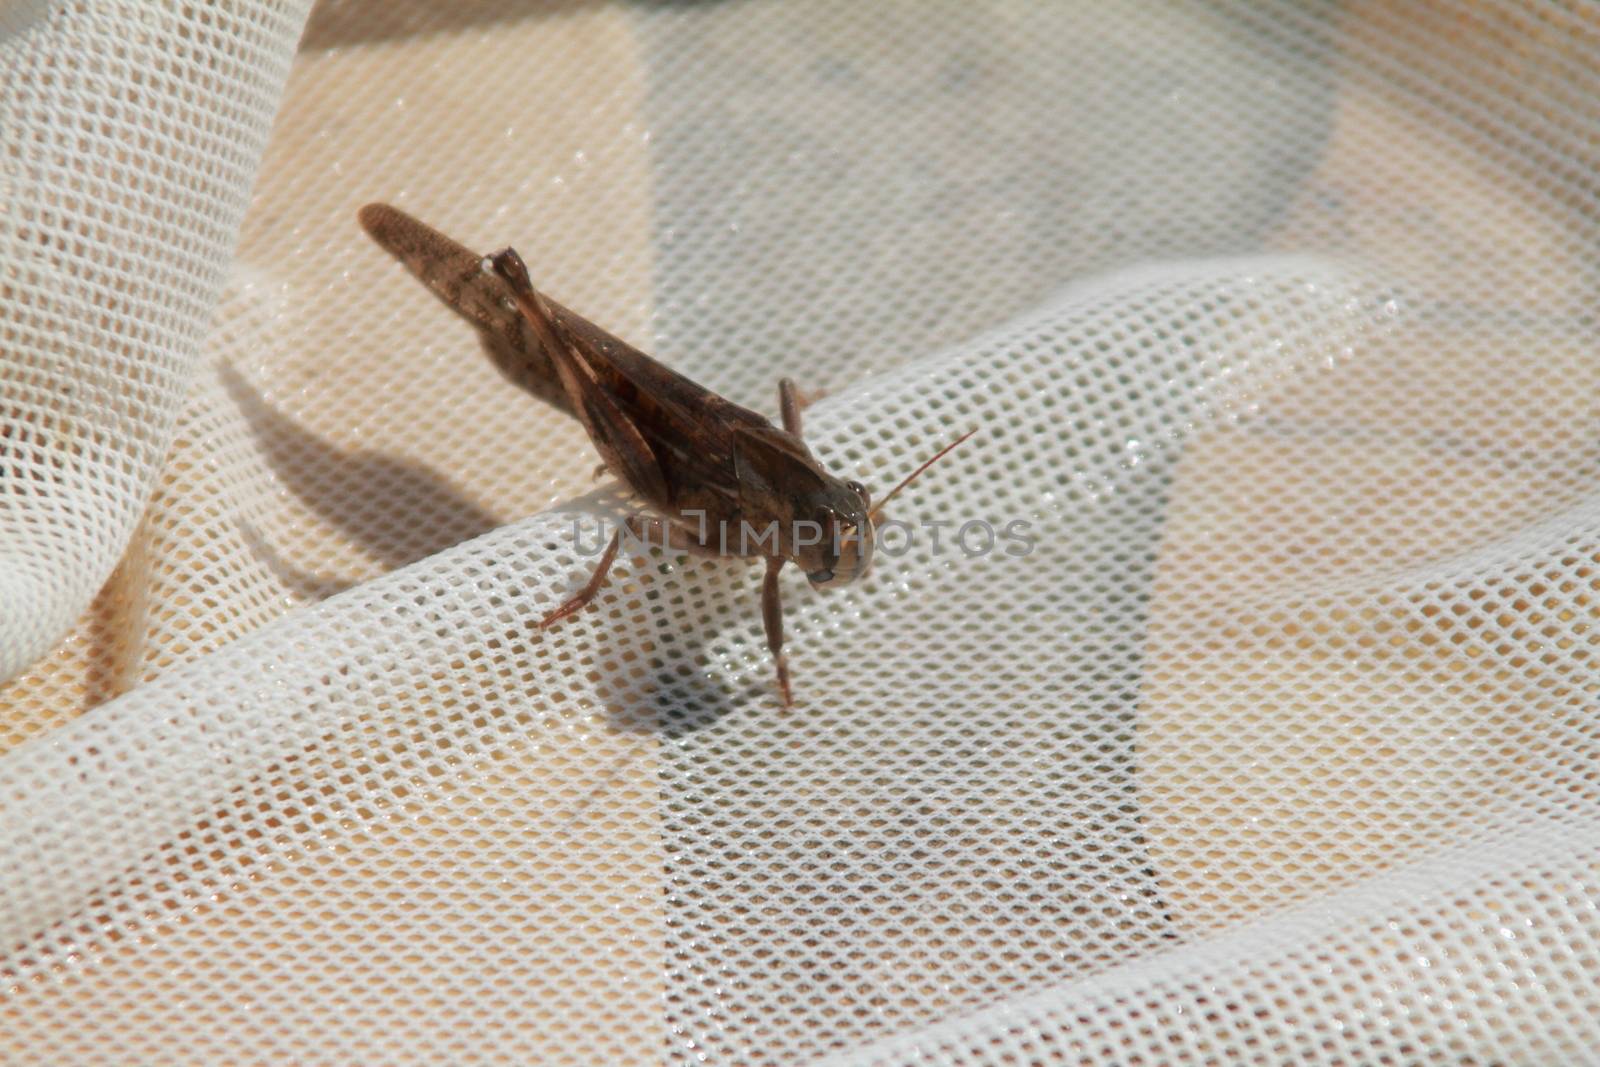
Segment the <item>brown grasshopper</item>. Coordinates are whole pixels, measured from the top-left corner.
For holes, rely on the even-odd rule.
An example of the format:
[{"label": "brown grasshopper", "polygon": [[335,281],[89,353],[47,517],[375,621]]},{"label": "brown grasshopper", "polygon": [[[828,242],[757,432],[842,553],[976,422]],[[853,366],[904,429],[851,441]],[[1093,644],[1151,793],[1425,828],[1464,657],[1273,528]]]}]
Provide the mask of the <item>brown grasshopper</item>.
[{"label": "brown grasshopper", "polygon": [[[519,254],[508,248],[485,258],[392,206],[371,203],[358,213],[362,227],[445,303],[479,328],[491,359],[507,378],[580,420],[608,471],[623,481],[655,515],[632,515],[624,525],[635,538],[693,554],[764,557],[763,619],[785,709],[793,705],[785,652],[778,576],[785,563],[795,561],[815,588],[842,585],[866,573],[873,555],[875,521],[885,505],[923,471],[971,435],[972,430],[930,458],[874,506],[865,485],[832,477],[813,456],[801,436],[801,396],[791,380],[778,383],[782,428],[678,374],[534,290]],[[598,595],[620,547],[624,528],[617,528],[586,585],[542,620],[541,629],[579,611]]]}]

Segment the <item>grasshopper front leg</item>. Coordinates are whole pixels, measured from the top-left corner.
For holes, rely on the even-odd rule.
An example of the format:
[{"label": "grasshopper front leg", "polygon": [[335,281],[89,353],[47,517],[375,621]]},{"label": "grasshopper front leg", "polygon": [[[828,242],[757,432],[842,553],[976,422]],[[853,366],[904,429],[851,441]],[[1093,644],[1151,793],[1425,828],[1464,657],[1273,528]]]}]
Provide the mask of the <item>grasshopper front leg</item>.
[{"label": "grasshopper front leg", "polygon": [[[779,686],[784,709],[791,710],[793,705],[791,682],[785,655],[781,597],[778,576],[785,562],[782,557],[767,557],[762,600],[764,625],[769,649],[774,657]],[[660,519],[635,516],[628,523],[630,531],[650,543],[658,543],[674,549],[702,556],[719,557],[725,555],[717,546],[704,543],[686,529]]]},{"label": "grasshopper front leg", "polygon": [[764,627],[769,648],[774,658],[784,711],[792,710],[793,705],[792,692],[786,656],[783,650],[784,640],[781,595],[779,583],[779,575],[786,560],[780,557],[769,557],[764,579],[762,603]]},{"label": "grasshopper front leg", "polygon": [[785,430],[797,437],[802,437],[802,423],[801,412],[825,394],[819,392],[808,395],[802,393],[792,379],[784,378],[779,383],[781,421]]},{"label": "grasshopper front leg", "polygon": [[[792,689],[784,646],[782,606],[778,576],[786,560],[780,557],[767,557],[762,599],[763,619],[768,646],[774,658],[778,682],[784,709],[791,710],[793,706]],[[697,555],[719,557],[724,553],[716,546],[704,543],[686,530],[657,518],[647,519],[636,517],[628,523],[634,534],[663,538],[659,543]]]},{"label": "grasshopper front leg", "polygon": [[781,421],[785,430],[797,437],[802,436],[801,412],[804,406],[797,387],[793,379],[783,378],[779,383]]}]

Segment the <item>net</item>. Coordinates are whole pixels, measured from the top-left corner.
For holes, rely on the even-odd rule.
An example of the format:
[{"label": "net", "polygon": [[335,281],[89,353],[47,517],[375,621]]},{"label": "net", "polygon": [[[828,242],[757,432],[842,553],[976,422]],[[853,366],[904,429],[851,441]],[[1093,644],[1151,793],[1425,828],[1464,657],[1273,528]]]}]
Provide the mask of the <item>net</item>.
[{"label": "net", "polygon": [[[860,4],[829,0],[272,3],[170,6],[22,0],[0,18],[0,822],[0,1055],[21,1062],[1579,1063],[1600,1047],[1600,783],[1593,626],[1600,554],[1600,362],[1595,359],[1600,10],[1588,4]],[[829,469],[883,491],[967,428],[979,433],[893,503],[907,542],[852,586],[815,593],[793,572],[784,582],[795,711],[779,710],[759,612],[760,566],[659,554],[622,559],[598,603],[549,633],[535,624],[585,578],[597,519],[624,513],[579,426],[501,379],[470,333],[360,232],[356,209],[388,200],[477,249],[515,245],[550,295],[734,401],[775,414],[779,376],[825,396],[806,412],[806,436]]]}]

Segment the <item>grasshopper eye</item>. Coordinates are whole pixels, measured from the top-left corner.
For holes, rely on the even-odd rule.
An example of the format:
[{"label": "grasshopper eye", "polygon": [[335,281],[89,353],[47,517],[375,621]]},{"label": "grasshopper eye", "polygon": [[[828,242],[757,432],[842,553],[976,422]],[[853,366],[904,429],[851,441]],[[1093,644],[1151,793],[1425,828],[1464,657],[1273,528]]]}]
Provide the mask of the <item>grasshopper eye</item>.
[{"label": "grasshopper eye", "polygon": [[862,482],[851,480],[846,482],[847,488],[856,493],[864,503],[870,503],[870,495],[868,489]]}]

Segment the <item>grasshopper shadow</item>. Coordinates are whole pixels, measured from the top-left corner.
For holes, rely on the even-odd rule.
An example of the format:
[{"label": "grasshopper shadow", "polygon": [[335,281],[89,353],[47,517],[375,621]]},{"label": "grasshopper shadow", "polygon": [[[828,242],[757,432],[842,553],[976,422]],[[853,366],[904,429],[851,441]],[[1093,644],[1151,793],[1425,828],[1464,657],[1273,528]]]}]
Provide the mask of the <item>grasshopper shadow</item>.
[{"label": "grasshopper shadow", "polygon": [[[685,621],[730,610],[736,615],[753,605],[759,620],[759,571],[714,560],[697,560],[654,548],[628,556],[631,567],[619,584],[636,586],[620,598],[643,602],[645,618],[629,624],[630,633],[599,632],[583,635],[603,665],[599,669],[600,697],[614,726],[628,731],[653,733],[668,741],[679,740],[715,724],[731,712],[768,699],[778,708],[770,679],[761,669],[743,673],[736,679],[717,667],[719,662],[749,657],[764,667],[767,653],[761,638],[720,632],[702,622]],[[546,639],[560,639],[560,625],[544,632]],[[574,574],[570,587],[575,590],[588,575]]]},{"label": "grasshopper shadow", "polygon": [[[315,6],[307,21],[301,43],[301,51],[324,51],[348,46],[456,33],[530,19],[561,19],[587,11],[616,6],[611,0],[454,0],[450,4],[433,0],[325,0]],[[646,12],[654,10],[692,10],[718,6],[730,0],[633,0],[626,6]],[[44,8],[43,0],[36,0],[38,7]]]},{"label": "grasshopper shadow", "polygon": [[609,0],[458,0],[441,4],[434,0],[327,0],[316,5],[306,23],[301,43],[301,51],[325,51],[349,46],[449,34],[528,19],[560,18],[608,5]]},{"label": "grasshopper shadow", "polygon": [[[231,365],[221,368],[221,384],[244,417],[264,457],[282,485],[311,510],[390,571],[502,526],[506,520],[480,507],[429,467],[371,451],[344,449],[310,431],[266,401]],[[357,578],[311,575],[266,545],[258,530],[245,530],[252,546],[293,587],[320,598],[354,583]]]},{"label": "grasshopper shadow", "polygon": [[[571,634],[576,619],[508,639],[591,642],[600,662],[601,700],[613,725],[629,731],[653,733],[671,739],[693,734],[752,701],[773,700],[770,679],[758,670],[734,684],[711,668],[717,659],[746,653],[738,640],[717,637],[700,625],[684,629],[684,605],[694,595],[759,617],[759,571],[732,563],[690,560],[655,548],[632,555],[630,571],[614,576],[638,587],[627,596],[643,599],[647,614],[632,633]],[[507,521],[470,501],[435,470],[379,453],[343,448],[310,431],[266,401],[232,366],[220,371],[224,389],[243,414],[255,440],[281,484],[302,503],[388,569],[396,569],[493,530]],[[318,601],[355,584],[363,577],[315,574],[278,550],[252,523],[240,522],[249,547],[295,594]],[[622,495],[603,488],[584,498],[609,524],[626,514]],[[562,596],[580,588],[589,573],[580,565],[561,588]],[[756,635],[752,650],[764,664],[765,648]]]}]

